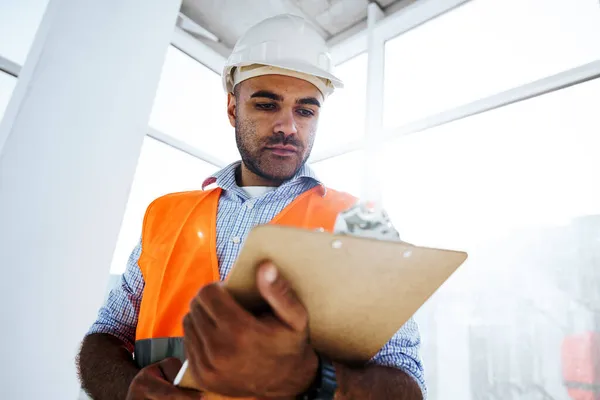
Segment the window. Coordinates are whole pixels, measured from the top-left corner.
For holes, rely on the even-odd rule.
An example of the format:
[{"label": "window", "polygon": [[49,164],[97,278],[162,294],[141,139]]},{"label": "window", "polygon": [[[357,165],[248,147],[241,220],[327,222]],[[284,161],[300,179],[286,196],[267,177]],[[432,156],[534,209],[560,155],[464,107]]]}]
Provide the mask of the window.
[{"label": "window", "polygon": [[346,192],[358,197],[361,193],[361,170],[364,163],[363,156],[364,152],[360,151],[348,153],[315,163],[310,165],[318,177],[324,185],[335,190]]},{"label": "window", "polygon": [[[575,351],[586,352],[586,336],[600,327],[600,210],[600,159],[597,154],[600,147],[600,116],[596,110],[600,100],[600,78],[565,89],[399,139],[385,146],[382,156],[385,206],[404,239],[416,244],[469,251],[469,259],[440,291],[431,299],[426,312],[432,313],[427,326],[430,332],[428,343],[437,349],[434,380],[429,383],[442,398],[494,398],[568,398],[561,369],[569,363],[561,351],[563,344]],[[586,368],[581,358],[572,368]],[[542,397],[544,390],[551,397]]]},{"label": "window", "polygon": [[120,274],[124,271],[130,253],[139,240],[141,233],[143,219],[147,206],[155,199],[165,194],[175,192],[200,189],[204,180],[211,174],[216,172],[218,168],[146,136],[142,149],[120,232],[111,267],[110,274]]},{"label": "window", "polygon": [[0,72],[0,121],[1,121],[13,91],[16,85],[17,79],[10,75]]},{"label": "window", "polygon": [[364,53],[336,67],[336,73],[344,82],[345,87],[333,93],[324,103],[320,118],[313,154],[336,147],[340,144],[360,139],[364,134],[365,128],[367,65],[368,55]]},{"label": "window", "polygon": [[215,73],[177,49],[171,46],[167,54],[150,119],[150,126],[164,133],[174,137],[202,150],[226,162],[230,162],[239,159],[235,138],[234,130],[231,126],[227,117],[227,97],[221,85],[221,77]]},{"label": "window", "polygon": [[390,128],[457,106],[573,68],[600,58],[598,39],[600,35],[600,8],[597,0],[473,0],[453,11],[389,41],[386,45],[384,126]]},{"label": "window", "polygon": [[[227,97],[222,88],[221,77],[174,47],[169,47],[150,120],[150,126],[158,130],[211,154],[224,162],[231,162],[240,159],[235,139],[235,131],[228,121],[226,108]],[[313,150],[313,154],[332,148],[340,143],[358,139],[363,135],[365,127],[367,54],[363,54],[339,66],[336,72],[345,82],[345,87],[330,96],[324,104]]]},{"label": "window", "polygon": [[20,65],[23,65],[33,42],[35,35],[40,24],[49,0],[11,0],[2,2],[0,16],[0,55]]}]

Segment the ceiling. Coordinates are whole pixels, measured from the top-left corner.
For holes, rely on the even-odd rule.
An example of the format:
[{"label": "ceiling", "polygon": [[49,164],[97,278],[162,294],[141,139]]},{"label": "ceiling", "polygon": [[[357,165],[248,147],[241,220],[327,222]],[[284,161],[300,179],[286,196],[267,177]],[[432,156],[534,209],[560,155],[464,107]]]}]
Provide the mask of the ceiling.
[{"label": "ceiling", "polygon": [[325,39],[330,40],[360,25],[365,25],[368,3],[374,2],[387,14],[391,13],[400,8],[400,3],[406,4],[409,0],[379,0],[375,1],[363,0],[183,0],[180,19],[180,26],[222,53],[226,53],[231,50],[240,36],[250,27],[261,20],[278,14],[289,13],[301,16],[313,22]]}]

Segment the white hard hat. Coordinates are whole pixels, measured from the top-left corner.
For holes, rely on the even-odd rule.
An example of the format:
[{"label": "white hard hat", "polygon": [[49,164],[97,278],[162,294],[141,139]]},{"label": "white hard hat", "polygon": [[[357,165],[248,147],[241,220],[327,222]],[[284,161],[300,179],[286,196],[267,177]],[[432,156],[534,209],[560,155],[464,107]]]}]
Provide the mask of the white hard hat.
[{"label": "white hard hat", "polygon": [[[269,69],[256,69],[261,66],[274,67],[270,69],[271,73],[283,74],[301,78],[305,75],[308,81],[316,85],[326,98],[336,88],[343,88],[343,82],[334,75],[332,61],[325,41],[314,27],[309,22],[298,16],[287,14],[283,14],[266,19],[250,28],[237,42],[224,67],[222,77],[224,89],[228,93],[232,92],[235,85],[242,79],[269,73]],[[243,71],[235,77],[235,70],[244,70],[245,66],[251,68],[254,72],[246,75]]]}]

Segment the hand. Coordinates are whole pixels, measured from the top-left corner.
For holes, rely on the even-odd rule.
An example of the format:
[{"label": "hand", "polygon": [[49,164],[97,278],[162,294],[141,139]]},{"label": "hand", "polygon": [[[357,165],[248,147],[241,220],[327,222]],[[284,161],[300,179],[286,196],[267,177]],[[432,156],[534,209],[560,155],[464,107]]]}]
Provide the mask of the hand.
[{"label": "hand", "polygon": [[126,400],[199,400],[203,398],[201,392],[183,389],[176,387],[172,383],[183,363],[177,358],[169,358],[146,367],[141,370],[135,377],[130,385]]},{"label": "hand", "polygon": [[219,282],[203,287],[191,303],[190,311],[184,319],[184,345],[188,358],[190,371],[199,386],[208,392],[234,397],[293,397],[309,388],[316,375],[318,364],[318,357],[308,342],[308,316],[306,310],[290,287],[289,283],[282,278],[273,264],[267,263],[258,267],[257,284],[260,292],[274,312],[257,317],[242,308]]}]

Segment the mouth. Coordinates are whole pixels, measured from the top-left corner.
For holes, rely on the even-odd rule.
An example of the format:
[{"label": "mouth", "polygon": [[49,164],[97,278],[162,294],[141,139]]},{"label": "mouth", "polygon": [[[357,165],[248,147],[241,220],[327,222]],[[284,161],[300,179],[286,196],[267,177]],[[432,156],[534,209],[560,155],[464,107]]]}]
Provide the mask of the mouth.
[{"label": "mouth", "polygon": [[273,145],[275,146],[270,146],[264,147],[274,155],[283,156],[290,156],[295,154],[298,152],[298,148],[294,146],[290,145]]}]

